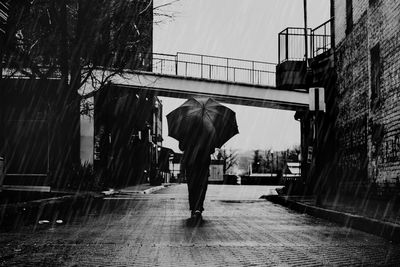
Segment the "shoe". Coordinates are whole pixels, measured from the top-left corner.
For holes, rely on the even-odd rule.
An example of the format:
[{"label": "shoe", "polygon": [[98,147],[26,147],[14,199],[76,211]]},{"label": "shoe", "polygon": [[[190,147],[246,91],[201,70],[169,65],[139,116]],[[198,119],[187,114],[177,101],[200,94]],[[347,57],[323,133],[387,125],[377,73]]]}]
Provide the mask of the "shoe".
[{"label": "shoe", "polygon": [[198,210],[197,210],[193,213],[192,218],[193,218],[197,221],[201,221],[202,217],[202,212]]},{"label": "shoe", "polygon": [[197,210],[196,211],[192,212],[194,211],[191,212],[191,217],[186,221],[186,225],[190,227],[197,227],[201,225],[202,225],[203,221],[202,219],[202,215],[201,211]]}]

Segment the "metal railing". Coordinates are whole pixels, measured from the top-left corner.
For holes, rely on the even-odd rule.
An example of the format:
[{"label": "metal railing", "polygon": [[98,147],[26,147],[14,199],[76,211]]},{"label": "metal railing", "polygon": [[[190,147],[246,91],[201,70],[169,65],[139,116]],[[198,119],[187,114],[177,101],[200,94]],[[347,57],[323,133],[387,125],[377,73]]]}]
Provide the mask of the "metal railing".
[{"label": "metal railing", "polygon": [[[289,27],[281,31],[278,35],[278,63],[281,63],[285,61],[305,61],[305,41],[304,28],[294,27]],[[308,44],[311,44],[311,29],[308,27],[307,32]],[[311,55],[311,45],[308,45],[308,55]]]},{"label": "metal railing", "polygon": [[331,29],[333,21],[333,17],[331,19],[327,21],[319,26],[313,29],[311,32],[312,47],[313,57],[315,57],[326,52],[327,51],[332,48],[332,38]]},{"label": "metal railing", "polygon": [[253,61],[222,57],[179,52],[175,55],[155,53],[153,55],[153,72],[156,73],[206,79],[222,81],[228,81],[242,83],[247,83],[257,85],[275,86],[275,72],[276,64],[272,63],[257,61]]},{"label": "metal railing", "polygon": [[[176,55],[159,53],[147,54],[140,54],[135,61],[140,63],[128,66],[126,70],[147,70],[150,58],[152,58],[151,68],[154,73],[180,76],[221,81],[226,81],[268,86],[275,86],[276,82],[276,63],[238,59],[232,58],[178,52]],[[27,75],[21,72],[12,73],[12,70],[7,69],[3,69],[3,75],[9,75],[14,77],[19,76],[26,77]]]},{"label": "metal railing", "polygon": [[[285,61],[305,61],[305,39],[304,28],[296,27],[289,27],[281,31],[278,35],[278,63],[281,63]],[[331,27],[333,21],[333,17],[327,21],[319,26],[313,29],[307,28],[308,54],[310,58],[315,57],[327,51],[332,48],[332,44]]]}]

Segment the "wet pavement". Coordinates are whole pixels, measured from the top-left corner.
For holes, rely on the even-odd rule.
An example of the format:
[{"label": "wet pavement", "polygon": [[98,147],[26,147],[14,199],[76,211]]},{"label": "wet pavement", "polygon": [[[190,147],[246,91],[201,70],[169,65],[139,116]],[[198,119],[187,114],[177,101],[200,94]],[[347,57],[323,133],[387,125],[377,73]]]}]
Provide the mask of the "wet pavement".
[{"label": "wet pavement", "polygon": [[197,227],[187,226],[186,221],[189,215],[187,200],[186,184],[167,187],[151,194],[124,193],[109,196],[91,203],[80,215],[56,219],[62,219],[64,223],[58,224],[52,221],[46,224],[27,226],[17,230],[0,233],[0,266],[400,266],[400,244],[394,244],[382,238],[359,231],[341,227],[336,224],[304,214],[297,213],[279,205],[258,198],[274,191],[274,187],[262,186],[234,186],[210,185],[205,204],[204,223]]}]

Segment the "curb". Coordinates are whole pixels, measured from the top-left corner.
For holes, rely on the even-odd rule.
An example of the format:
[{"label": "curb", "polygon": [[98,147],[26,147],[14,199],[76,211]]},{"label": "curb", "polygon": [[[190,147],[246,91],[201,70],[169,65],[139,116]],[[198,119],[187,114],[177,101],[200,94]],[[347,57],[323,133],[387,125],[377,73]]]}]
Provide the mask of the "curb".
[{"label": "curb", "polygon": [[171,185],[159,185],[161,186],[156,186],[142,191],[141,193],[146,194],[150,194],[165,188]]},{"label": "curb", "polygon": [[391,241],[398,243],[400,243],[400,225],[388,222],[381,221],[374,219],[353,214],[326,209],[300,203],[286,198],[278,195],[271,195],[269,196],[262,196],[262,198],[274,203],[282,205],[291,209],[299,212],[308,214],[312,216],[317,217],[331,221],[335,222],[343,226],[359,230],[382,237]]},{"label": "curb", "polygon": [[107,193],[103,195],[105,196],[111,196],[121,194],[150,194],[165,188],[173,185],[171,184],[162,184],[164,185],[154,186],[144,190],[129,190],[123,189],[112,191],[111,193]]}]

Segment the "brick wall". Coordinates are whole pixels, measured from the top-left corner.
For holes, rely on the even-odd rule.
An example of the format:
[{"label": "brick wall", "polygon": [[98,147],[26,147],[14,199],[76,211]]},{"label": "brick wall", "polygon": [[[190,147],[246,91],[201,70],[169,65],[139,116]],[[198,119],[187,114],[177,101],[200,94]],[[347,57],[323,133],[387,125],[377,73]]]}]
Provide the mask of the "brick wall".
[{"label": "brick wall", "polygon": [[[337,45],[343,41],[346,37],[346,0],[334,0],[335,16],[335,39],[336,37],[335,44]],[[369,0],[352,0],[353,12],[353,24],[357,24],[367,10],[369,4]]]},{"label": "brick wall", "polygon": [[[335,34],[336,38],[335,59],[337,71],[337,84],[338,116],[336,126],[338,130],[338,142],[340,146],[338,150],[340,157],[339,166],[349,178],[357,178],[367,182],[375,181],[381,184],[395,184],[400,177],[400,36],[400,0],[353,0],[353,28],[351,32],[346,32],[346,0],[336,0],[334,4],[335,12]],[[377,48],[379,60],[371,62],[371,49]],[[373,86],[378,88],[376,93],[371,91]]]},{"label": "brick wall", "polygon": [[388,183],[392,184],[396,182],[396,178],[400,177],[400,72],[400,2],[396,0],[376,0],[369,10],[368,29],[368,37],[369,47],[371,48],[379,44],[380,48],[382,68],[381,81],[380,103],[379,107],[371,110],[369,116],[370,124],[382,125],[383,130],[381,134],[382,138],[381,143],[374,142],[372,134],[369,136],[370,154],[371,165],[369,170],[370,178],[376,179],[378,183]]},{"label": "brick wall", "polygon": [[346,180],[362,180],[367,178],[367,166],[368,156],[367,143],[368,101],[369,97],[368,92],[368,43],[366,42],[368,34],[366,25],[367,19],[365,14],[354,27],[351,33],[345,38],[337,49],[335,59],[337,71],[337,91],[338,107],[339,111],[336,126],[338,130],[338,141],[339,165],[342,178]]}]

